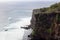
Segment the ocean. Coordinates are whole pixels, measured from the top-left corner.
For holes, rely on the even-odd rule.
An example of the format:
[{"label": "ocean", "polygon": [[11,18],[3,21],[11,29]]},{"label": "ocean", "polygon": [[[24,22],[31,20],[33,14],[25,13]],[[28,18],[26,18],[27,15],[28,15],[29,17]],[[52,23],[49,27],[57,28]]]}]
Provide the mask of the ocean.
[{"label": "ocean", "polygon": [[44,7],[48,7],[52,4],[57,3],[55,2],[47,2],[39,1],[41,2],[36,1],[38,2],[6,2],[0,3],[0,40],[25,40],[23,39],[27,40],[27,36],[33,31],[29,29],[30,30],[21,29],[21,27],[26,27],[26,25],[30,25],[31,23],[30,22],[32,17],[32,13],[33,9],[41,8]]}]

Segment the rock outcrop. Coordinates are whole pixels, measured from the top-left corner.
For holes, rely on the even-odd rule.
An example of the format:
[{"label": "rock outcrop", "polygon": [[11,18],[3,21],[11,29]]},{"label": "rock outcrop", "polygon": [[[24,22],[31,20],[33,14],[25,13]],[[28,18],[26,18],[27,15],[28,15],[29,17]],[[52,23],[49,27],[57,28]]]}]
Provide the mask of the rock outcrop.
[{"label": "rock outcrop", "polygon": [[47,8],[35,9],[33,10],[31,22],[31,27],[33,30],[30,36],[31,38],[31,40],[58,40],[60,37],[60,3],[57,3]]}]

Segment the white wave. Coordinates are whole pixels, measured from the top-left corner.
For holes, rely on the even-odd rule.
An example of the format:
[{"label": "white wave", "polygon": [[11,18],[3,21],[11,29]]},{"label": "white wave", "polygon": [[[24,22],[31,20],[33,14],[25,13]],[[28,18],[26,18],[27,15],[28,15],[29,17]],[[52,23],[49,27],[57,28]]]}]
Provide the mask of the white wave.
[{"label": "white wave", "polygon": [[4,30],[6,31],[1,31],[0,34],[0,40],[22,40],[23,39],[24,31],[26,30],[19,28],[22,26],[24,26],[30,24],[30,21],[31,17],[26,17],[28,18],[20,18],[19,21],[20,19],[22,20],[15,23],[10,24],[6,27],[4,27]]}]

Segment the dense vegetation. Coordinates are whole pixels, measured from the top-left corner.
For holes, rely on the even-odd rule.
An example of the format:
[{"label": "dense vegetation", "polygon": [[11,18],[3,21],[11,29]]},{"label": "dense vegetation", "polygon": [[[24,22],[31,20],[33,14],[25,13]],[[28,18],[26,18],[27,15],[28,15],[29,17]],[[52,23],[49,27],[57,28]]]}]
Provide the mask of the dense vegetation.
[{"label": "dense vegetation", "polygon": [[54,4],[47,8],[42,8],[40,9],[42,13],[43,12],[49,12],[60,11],[60,3],[55,3],[57,4]]}]

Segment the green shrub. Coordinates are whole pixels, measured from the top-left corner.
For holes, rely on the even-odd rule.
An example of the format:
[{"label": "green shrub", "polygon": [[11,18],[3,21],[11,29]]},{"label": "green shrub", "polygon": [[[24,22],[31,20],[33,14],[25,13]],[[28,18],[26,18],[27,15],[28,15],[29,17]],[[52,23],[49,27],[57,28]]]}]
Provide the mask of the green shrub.
[{"label": "green shrub", "polygon": [[48,31],[46,32],[51,33],[52,32],[51,28],[46,30]]},{"label": "green shrub", "polygon": [[51,6],[46,8],[42,8],[40,9],[42,13],[43,12],[49,12],[58,11],[59,10],[60,12],[60,3],[58,3],[51,5]]}]

